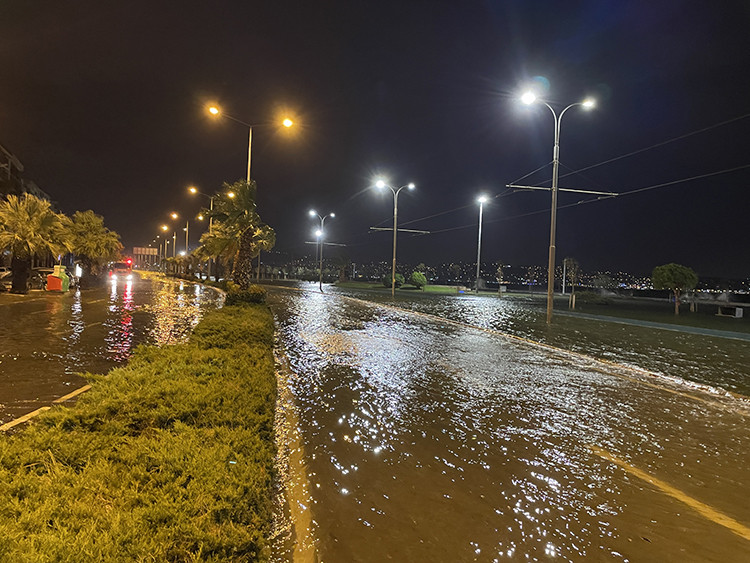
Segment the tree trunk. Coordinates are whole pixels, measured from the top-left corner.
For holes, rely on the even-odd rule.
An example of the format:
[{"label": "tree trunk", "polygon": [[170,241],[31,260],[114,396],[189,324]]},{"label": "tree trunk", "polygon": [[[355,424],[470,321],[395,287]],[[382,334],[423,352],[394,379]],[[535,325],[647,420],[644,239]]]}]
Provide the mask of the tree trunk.
[{"label": "tree trunk", "polygon": [[239,247],[235,259],[233,274],[233,280],[238,285],[241,290],[247,290],[252,282],[252,265],[253,233],[253,229],[246,229],[241,236]]},{"label": "tree trunk", "polygon": [[11,293],[26,294],[28,291],[28,280],[30,272],[30,259],[18,259],[14,253],[11,264],[12,275],[13,273]]},{"label": "tree trunk", "polygon": [[679,315],[679,311],[680,299],[679,291],[674,291],[675,297],[675,315],[677,316]]}]

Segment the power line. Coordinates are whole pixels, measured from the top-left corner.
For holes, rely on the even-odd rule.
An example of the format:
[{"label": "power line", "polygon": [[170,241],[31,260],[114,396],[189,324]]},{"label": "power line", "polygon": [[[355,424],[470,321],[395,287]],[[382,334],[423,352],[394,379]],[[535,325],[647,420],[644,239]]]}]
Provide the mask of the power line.
[{"label": "power line", "polygon": [[[634,194],[675,185],[680,183],[684,183],[750,168],[750,164],[740,166],[709,173],[702,174],[634,189],[627,191],[618,193],[617,197]],[[550,212],[550,207],[517,215],[506,217],[485,220],[486,223],[491,223],[512,220]],[[563,209],[591,203],[599,202],[603,200],[611,199],[616,196],[601,196],[599,197],[580,201],[564,205],[558,206],[558,209]],[[472,223],[465,225],[437,230],[432,230],[429,234],[436,234],[469,228],[477,228],[477,223]]]},{"label": "power line", "polygon": [[[746,114],[729,119],[697,130],[666,140],[647,147],[643,148],[582,168],[570,172],[561,176],[560,179],[592,169],[607,164],[633,156],[692,136],[745,119],[750,117],[750,112]],[[546,167],[552,163],[548,163],[542,166],[511,183],[516,184]]]},{"label": "power line", "polygon": [[631,152],[624,155],[609,159],[593,165],[571,172],[561,177],[562,178],[585,171],[641,153],[656,148],[708,131],[746,118],[750,117],[750,113],[742,115],[689,133]]}]

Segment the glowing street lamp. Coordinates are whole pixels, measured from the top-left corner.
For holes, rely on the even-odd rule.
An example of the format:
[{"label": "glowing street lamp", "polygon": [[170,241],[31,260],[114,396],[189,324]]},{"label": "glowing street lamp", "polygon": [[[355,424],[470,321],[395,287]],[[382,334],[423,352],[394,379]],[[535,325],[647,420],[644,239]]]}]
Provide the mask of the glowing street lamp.
[{"label": "glowing street lamp", "polygon": [[[246,180],[249,184],[251,177],[251,163],[252,143],[253,125],[245,122],[224,112],[217,106],[210,106],[208,109],[209,113],[217,117],[223,117],[235,122],[248,128],[248,148],[247,171]],[[289,117],[282,120],[282,125],[287,128],[293,127],[294,123]]]},{"label": "glowing street lamp", "polygon": [[323,245],[322,240],[324,232],[324,224],[327,217],[334,218],[336,214],[332,212],[324,216],[322,216],[314,210],[310,210],[308,214],[312,217],[318,217],[320,221],[320,227],[315,233],[318,243],[319,265],[319,288],[322,294],[323,291],[322,286],[322,271],[323,249]]},{"label": "glowing street lamp", "polygon": [[477,202],[479,203],[478,237],[477,254],[476,281],[476,293],[479,293],[480,265],[481,247],[482,229],[483,206],[488,200],[488,196],[482,195],[477,198]]},{"label": "glowing street lamp", "polygon": [[397,189],[389,185],[384,180],[380,179],[375,182],[376,187],[381,190],[387,187],[393,194],[394,199],[393,226],[393,247],[392,270],[392,282],[391,286],[392,294],[392,298],[395,298],[395,284],[396,262],[397,224],[398,202],[398,194],[405,188],[411,190],[415,190],[415,183],[410,183],[400,187]]},{"label": "glowing street lamp", "polygon": [[[175,258],[177,254],[176,249],[176,229],[173,233],[173,258]],[[174,220],[175,220],[179,218],[179,216],[176,212],[172,212],[168,215]],[[166,227],[166,224],[162,229],[167,230],[163,228]]]},{"label": "glowing street lamp", "polygon": [[551,190],[552,194],[548,272],[547,305],[546,323],[550,324],[552,320],[554,291],[554,279],[556,222],[557,206],[559,159],[559,145],[561,120],[566,111],[573,107],[580,106],[587,110],[595,107],[595,100],[590,98],[568,105],[558,115],[551,105],[537,97],[533,92],[529,91],[521,95],[521,100],[524,104],[529,105],[540,102],[548,108],[552,113],[554,121],[553,173]]}]

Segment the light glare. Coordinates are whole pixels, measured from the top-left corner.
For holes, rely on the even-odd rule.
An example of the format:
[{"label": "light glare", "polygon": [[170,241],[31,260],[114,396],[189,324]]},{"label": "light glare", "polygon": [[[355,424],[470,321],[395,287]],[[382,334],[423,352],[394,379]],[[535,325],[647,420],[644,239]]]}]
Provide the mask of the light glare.
[{"label": "light glare", "polygon": [[294,122],[290,119],[289,118],[285,118],[282,123],[283,123],[284,126],[288,128],[293,126]]},{"label": "light glare", "polygon": [[384,188],[386,186],[385,182],[381,179],[376,181],[376,187],[380,189]]},{"label": "light glare", "polygon": [[409,183],[408,185],[408,189],[412,190],[416,187],[414,183]]},{"label": "light glare", "polygon": [[317,212],[316,211],[311,209],[309,212],[310,217],[317,216]]},{"label": "light glare", "polygon": [[488,201],[488,197],[484,195],[477,197],[477,202],[481,204],[485,203]]},{"label": "light glare", "polygon": [[591,109],[595,107],[596,103],[596,101],[592,98],[587,98],[582,102],[582,106],[587,109]]},{"label": "light glare", "polygon": [[220,113],[220,112],[219,108],[215,106],[211,106],[208,111],[213,115],[219,115]]},{"label": "light glare", "polygon": [[537,99],[536,95],[532,92],[531,91],[527,91],[521,96],[521,100],[523,104],[529,105],[534,103]]}]

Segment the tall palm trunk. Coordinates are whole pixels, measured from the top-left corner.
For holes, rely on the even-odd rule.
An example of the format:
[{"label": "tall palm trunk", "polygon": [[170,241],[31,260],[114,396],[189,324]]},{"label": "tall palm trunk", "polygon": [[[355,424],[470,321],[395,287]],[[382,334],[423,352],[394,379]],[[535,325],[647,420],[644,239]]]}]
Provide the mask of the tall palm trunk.
[{"label": "tall palm trunk", "polygon": [[30,258],[23,259],[19,258],[14,253],[11,263],[12,275],[13,273],[11,293],[26,294],[28,291],[28,280],[30,273]]},{"label": "tall palm trunk", "polygon": [[234,282],[238,285],[241,290],[247,290],[252,282],[253,234],[253,228],[248,228],[242,233],[239,245],[234,262],[233,277]]}]

